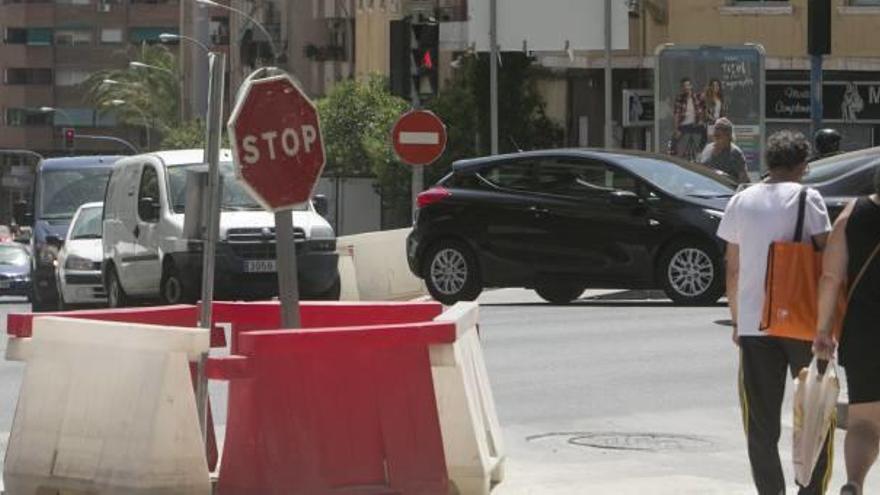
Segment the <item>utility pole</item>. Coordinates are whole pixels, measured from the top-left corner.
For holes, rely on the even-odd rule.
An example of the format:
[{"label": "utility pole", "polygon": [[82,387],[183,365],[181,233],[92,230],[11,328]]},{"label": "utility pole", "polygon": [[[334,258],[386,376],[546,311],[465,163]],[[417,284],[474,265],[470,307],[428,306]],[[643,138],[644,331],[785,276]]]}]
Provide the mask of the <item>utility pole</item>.
[{"label": "utility pole", "polygon": [[604,77],[605,109],[604,146],[607,149],[611,149],[613,145],[612,132],[613,134],[612,115],[613,102],[612,81],[612,0],[605,0],[605,63]]},{"label": "utility pole", "polygon": [[491,154],[495,155],[499,153],[499,147],[498,143],[499,139],[498,104],[498,63],[499,53],[497,23],[497,0],[490,0],[490,103],[490,114]]}]

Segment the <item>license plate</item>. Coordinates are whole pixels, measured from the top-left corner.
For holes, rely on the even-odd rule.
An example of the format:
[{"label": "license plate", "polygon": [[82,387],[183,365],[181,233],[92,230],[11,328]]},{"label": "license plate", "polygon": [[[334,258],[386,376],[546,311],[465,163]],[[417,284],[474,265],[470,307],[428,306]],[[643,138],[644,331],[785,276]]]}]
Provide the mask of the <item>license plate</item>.
[{"label": "license plate", "polygon": [[0,289],[6,289],[11,288],[12,284],[10,281],[0,281]]},{"label": "license plate", "polygon": [[265,273],[276,272],[276,260],[249,260],[245,262],[245,272],[252,273]]}]

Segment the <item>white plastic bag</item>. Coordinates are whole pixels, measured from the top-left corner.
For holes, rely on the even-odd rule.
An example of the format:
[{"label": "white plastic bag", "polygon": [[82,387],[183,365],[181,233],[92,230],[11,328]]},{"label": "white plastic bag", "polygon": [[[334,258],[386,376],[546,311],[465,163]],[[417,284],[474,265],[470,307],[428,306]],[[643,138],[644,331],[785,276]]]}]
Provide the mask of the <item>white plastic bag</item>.
[{"label": "white plastic bag", "polygon": [[811,480],[813,471],[836,413],[836,405],[840,390],[836,366],[833,360],[829,361],[824,374],[819,373],[817,359],[814,357],[809,366],[801,370],[796,380],[796,386],[793,404],[794,408],[793,435],[793,461],[797,482],[802,486],[808,486]]}]

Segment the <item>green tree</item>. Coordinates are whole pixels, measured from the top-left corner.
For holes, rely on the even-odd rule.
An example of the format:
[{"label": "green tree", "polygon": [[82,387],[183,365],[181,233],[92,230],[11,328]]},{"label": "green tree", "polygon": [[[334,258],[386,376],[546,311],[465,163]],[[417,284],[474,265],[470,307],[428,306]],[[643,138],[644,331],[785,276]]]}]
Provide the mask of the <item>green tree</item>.
[{"label": "green tree", "polygon": [[[84,83],[87,101],[103,113],[111,111],[115,112],[121,123],[135,127],[144,126],[144,119],[156,137],[153,141],[154,146],[161,141],[158,138],[167,134],[186,134],[195,123],[181,123],[180,108],[180,73],[175,55],[163,45],[143,45],[129,50],[128,56],[130,60],[158,68],[134,68],[110,69],[94,72]],[[116,82],[108,84],[107,80]]]},{"label": "green tree", "polygon": [[410,184],[410,169],[399,163],[394,154],[390,141],[391,131],[395,122],[408,108],[407,102],[389,93],[387,79],[377,75],[373,75],[362,81],[348,80],[340,82],[322,99],[317,102],[327,160],[325,174],[333,176],[377,176],[384,211],[399,209],[402,194],[408,199]]},{"label": "green tree", "polygon": [[[448,172],[453,161],[488,154],[490,150],[490,115],[489,60],[487,55],[475,56],[471,55],[463,58],[453,78],[439,95],[426,105],[446,123],[449,138],[446,151],[439,161],[426,169],[426,185],[433,183]],[[520,53],[504,53],[499,71],[499,152],[504,153],[522,150],[554,148],[563,144],[564,130],[546,116],[545,103],[537,88],[537,81],[546,74],[533,64],[532,59]]]}]

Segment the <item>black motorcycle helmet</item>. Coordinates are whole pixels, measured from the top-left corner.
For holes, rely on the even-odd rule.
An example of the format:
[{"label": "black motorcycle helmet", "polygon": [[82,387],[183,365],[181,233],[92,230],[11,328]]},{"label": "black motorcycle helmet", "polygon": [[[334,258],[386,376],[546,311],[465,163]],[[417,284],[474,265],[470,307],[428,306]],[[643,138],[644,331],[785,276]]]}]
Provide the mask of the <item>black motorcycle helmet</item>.
[{"label": "black motorcycle helmet", "polygon": [[836,153],[840,150],[841,135],[834,129],[827,128],[817,130],[814,137],[816,152],[819,155],[824,155]]}]

